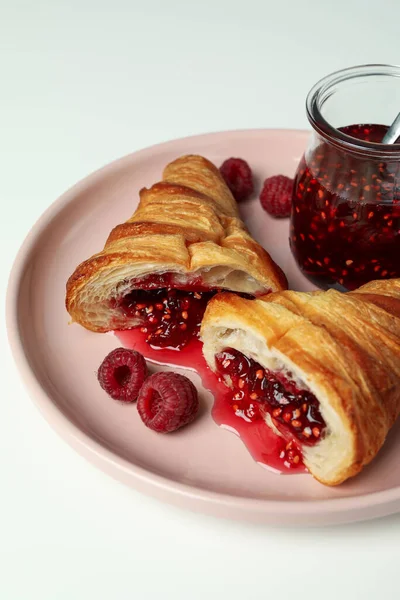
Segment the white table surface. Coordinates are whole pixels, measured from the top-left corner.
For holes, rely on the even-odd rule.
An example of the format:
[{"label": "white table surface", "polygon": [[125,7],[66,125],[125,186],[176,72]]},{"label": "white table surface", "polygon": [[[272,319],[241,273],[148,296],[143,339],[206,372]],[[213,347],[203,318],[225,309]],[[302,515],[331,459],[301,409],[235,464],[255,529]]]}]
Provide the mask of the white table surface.
[{"label": "white table surface", "polygon": [[[381,0],[372,10],[364,0],[241,0],[140,0],[3,0],[0,4],[0,180],[1,226],[0,277],[2,299],[13,259],[31,225],[54,199],[86,174],[117,157],[161,141],[197,133],[227,129],[264,127],[305,128],[304,98],[314,81],[333,70],[365,62],[398,62],[400,2]],[[5,328],[1,325],[0,546],[0,600],[204,599],[281,598],[310,599],[399,598],[400,515],[365,523],[322,529],[278,529],[227,522],[178,510],[122,486],[88,464],[50,429],[28,397],[7,347]]]}]

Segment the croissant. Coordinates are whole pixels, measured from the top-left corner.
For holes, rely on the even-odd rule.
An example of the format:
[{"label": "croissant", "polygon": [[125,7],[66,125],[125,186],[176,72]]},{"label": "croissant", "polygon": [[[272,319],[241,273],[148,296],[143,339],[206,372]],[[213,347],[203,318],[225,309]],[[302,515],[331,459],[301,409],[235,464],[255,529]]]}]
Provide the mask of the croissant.
[{"label": "croissant", "polygon": [[[342,293],[334,290],[305,293],[290,291],[277,292],[251,301],[228,293],[216,295],[209,303],[203,319],[200,335],[203,342],[203,352],[210,369],[219,372],[227,385],[237,389],[238,379],[234,365],[243,365],[243,354],[247,359],[247,372],[240,374],[245,389],[258,391],[258,402],[264,419],[277,435],[297,447],[308,470],[317,480],[328,485],[336,485],[355,475],[376,456],[400,411],[400,279],[373,281],[352,292]],[[260,385],[256,382],[254,372],[260,377]]]},{"label": "croissant", "polygon": [[[179,158],[165,167],[162,181],[140,191],[140,203],[132,217],[112,230],[102,251],[81,263],[68,280],[66,292],[66,307],[73,320],[88,329],[97,332],[135,327],[143,323],[143,315],[148,314],[151,291],[162,288],[192,290],[197,298],[204,292],[223,289],[255,296],[287,288],[287,282],[283,273],[263,248],[253,240],[240,218],[237,205],[229,189],[213,164],[201,156],[190,155]],[[145,314],[141,307],[146,303],[137,302],[142,296],[136,296],[134,308],[131,295],[134,290],[144,290],[147,294]],[[161,314],[151,313],[155,322]],[[128,305],[122,301],[126,296],[130,298]]]}]

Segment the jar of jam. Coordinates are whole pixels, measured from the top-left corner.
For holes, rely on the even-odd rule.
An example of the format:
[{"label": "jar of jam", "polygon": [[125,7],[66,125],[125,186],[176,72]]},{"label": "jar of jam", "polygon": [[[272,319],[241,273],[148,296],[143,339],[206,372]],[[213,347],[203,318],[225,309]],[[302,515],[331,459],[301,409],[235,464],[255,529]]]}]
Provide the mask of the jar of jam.
[{"label": "jar of jam", "polygon": [[313,129],[309,144],[297,170],[294,186],[290,234],[291,250],[301,270],[314,283],[324,289],[335,287],[343,291],[354,289],[371,280],[400,277],[400,138],[393,144],[382,144],[383,137],[400,110],[400,67],[385,65],[366,65],[336,72],[319,81],[309,93],[306,104],[308,117]]}]

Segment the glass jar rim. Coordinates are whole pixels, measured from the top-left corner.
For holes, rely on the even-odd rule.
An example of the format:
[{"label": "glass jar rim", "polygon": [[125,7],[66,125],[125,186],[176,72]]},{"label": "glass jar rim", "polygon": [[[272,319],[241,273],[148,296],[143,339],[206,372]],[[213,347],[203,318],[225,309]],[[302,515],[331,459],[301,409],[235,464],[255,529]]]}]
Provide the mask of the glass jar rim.
[{"label": "glass jar rim", "polygon": [[366,155],[373,157],[400,158],[400,143],[392,144],[385,144],[360,140],[348,135],[331,125],[323,116],[321,110],[323,103],[333,94],[332,88],[338,84],[358,77],[383,76],[400,78],[400,66],[387,64],[364,64],[336,71],[319,80],[311,89],[307,96],[306,103],[307,116],[310,123],[315,130],[332,144],[352,153]]}]

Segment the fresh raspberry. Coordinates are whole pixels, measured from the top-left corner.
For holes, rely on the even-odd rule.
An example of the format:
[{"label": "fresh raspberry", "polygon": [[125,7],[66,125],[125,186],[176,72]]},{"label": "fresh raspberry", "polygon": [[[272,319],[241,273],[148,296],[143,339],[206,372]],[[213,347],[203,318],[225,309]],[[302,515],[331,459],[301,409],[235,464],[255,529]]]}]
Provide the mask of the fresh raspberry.
[{"label": "fresh raspberry", "polygon": [[144,383],[140,391],[137,404],[139,415],[146,426],[155,431],[162,433],[171,432],[190,423],[194,419],[199,408],[199,402],[196,388],[188,378],[180,374],[168,372],[159,372],[150,376]]},{"label": "fresh raspberry", "polygon": [[108,354],[98,369],[98,380],[101,386],[113,399],[128,402],[132,402],[136,400],[147,375],[147,367],[144,357],[139,353],[133,350],[122,348],[117,348]]},{"label": "fresh raspberry", "polygon": [[292,198],[293,180],[283,175],[276,175],[265,180],[260,196],[260,201],[263,208],[274,217],[281,218],[290,216]]},{"label": "fresh raspberry", "polygon": [[225,160],[219,169],[222,176],[237,202],[240,202],[248,198],[253,192],[254,188],[252,174],[250,167],[247,162],[239,158],[230,158]]}]

